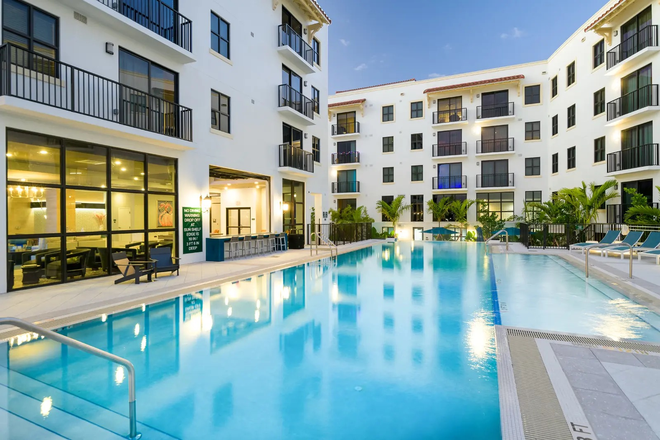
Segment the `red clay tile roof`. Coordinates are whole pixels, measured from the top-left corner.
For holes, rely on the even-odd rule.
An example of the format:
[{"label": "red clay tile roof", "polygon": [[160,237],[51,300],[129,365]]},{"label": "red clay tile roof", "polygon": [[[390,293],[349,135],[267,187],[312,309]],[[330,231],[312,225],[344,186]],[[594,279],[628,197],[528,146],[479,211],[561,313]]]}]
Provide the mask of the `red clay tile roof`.
[{"label": "red clay tile roof", "polygon": [[328,21],[328,24],[331,24],[332,21],[325,12],[316,0],[311,0],[311,1],[318,9]]},{"label": "red clay tile roof", "polygon": [[366,99],[356,99],[358,100],[354,100],[341,102],[329,104],[328,105],[329,108],[351,105],[356,104],[360,104],[366,101]]},{"label": "red clay tile roof", "polygon": [[442,91],[463,88],[485,85],[493,83],[512,81],[519,79],[525,79],[524,75],[516,75],[514,76],[510,76],[492,79],[478,81],[465,83],[457,84],[426,89],[423,93],[429,93]]},{"label": "red clay tile roof", "polygon": [[609,8],[595,20],[584,29],[585,33],[591,29],[596,26],[599,22],[614,10],[626,1],[627,0],[619,0]]},{"label": "red clay tile roof", "polygon": [[340,91],[337,91],[336,94],[361,90],[379,87],[384,86],[392,85],[401,83],[412,82],[416,81],[416,79],[412,78],[414,79],[410,79],[406,80],[387,83],[369,86],[358,88]]}]

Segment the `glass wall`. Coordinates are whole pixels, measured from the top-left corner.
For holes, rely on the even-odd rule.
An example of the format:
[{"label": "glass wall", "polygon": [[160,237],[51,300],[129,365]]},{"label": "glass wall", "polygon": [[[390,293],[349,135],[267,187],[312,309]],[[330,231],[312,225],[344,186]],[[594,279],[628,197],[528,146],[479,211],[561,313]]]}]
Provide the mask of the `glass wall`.
[{"label": "glass wall", "polygon": [[8,290],[63,282],[106,275],[111,272],[113,252],[126,252],[129,259],[144,260],[152,247],[170,247],[176,256],[177,218],[177,193],[176,160],[31,133],[8,130],[7,135],[7,186]]}]

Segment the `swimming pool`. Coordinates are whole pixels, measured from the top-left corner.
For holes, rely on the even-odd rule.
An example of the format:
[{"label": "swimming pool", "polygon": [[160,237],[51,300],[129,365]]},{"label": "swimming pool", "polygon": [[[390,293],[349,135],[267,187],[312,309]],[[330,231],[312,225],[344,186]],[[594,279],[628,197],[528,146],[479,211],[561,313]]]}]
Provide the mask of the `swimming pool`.
[{"label": "swimming pool", "polygon": [[[660,317],[593,279],[587,285],[582,274],[558,258],[545,256],[486,254],[483,244],[402,242],[379,245],[339,256],[336,265],[328,259],[231,283],[60,330],[64,334],[129,359],[136,366],[138,418],[148,438],[212,439],[500,439],[499,407],[493,324],[508,325],[660,342]],[[7,365],[17,379],[2,385],[39,401],[49,396],[53,407],[75,415],[78,410],[101,429],[124,435],[126,426],[107,414],[126,414],[126,378],[122,368],[47,340],[15,341],[5,344]],[[24,408],[10,401],[7,409],[19,414]],[[52,396],[57,389],[68,394]]]}]

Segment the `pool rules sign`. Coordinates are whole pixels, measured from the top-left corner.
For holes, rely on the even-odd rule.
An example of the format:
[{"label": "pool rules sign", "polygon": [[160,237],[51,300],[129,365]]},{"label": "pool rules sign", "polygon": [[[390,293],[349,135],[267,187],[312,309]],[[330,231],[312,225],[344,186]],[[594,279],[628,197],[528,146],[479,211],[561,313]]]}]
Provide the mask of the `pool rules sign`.
[{"label": "pool rules sign", "polygon": [[203,252],[202,243],[202,208],[183,207],[183,253],[185,254]]}]

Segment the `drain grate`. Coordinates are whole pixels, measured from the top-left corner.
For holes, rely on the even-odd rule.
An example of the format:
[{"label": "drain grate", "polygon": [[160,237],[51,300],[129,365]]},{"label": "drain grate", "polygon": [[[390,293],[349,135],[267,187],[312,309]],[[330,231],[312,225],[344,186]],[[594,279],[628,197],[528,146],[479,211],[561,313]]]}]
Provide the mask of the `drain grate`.
[{"label": "drain grate", "polygon": [[625,350],[634,350],[648,352],[660,353],[660,346],[653,344],[640,342],[616,341],[608,339],[604,339],[566,334],[551,333],[539,331],[511,328],[507,328],[507,333],[509,337],[522,337],[536,339],[541,339],[571,343],[576,345],[589,346],[595,346],[617,348]]}]

